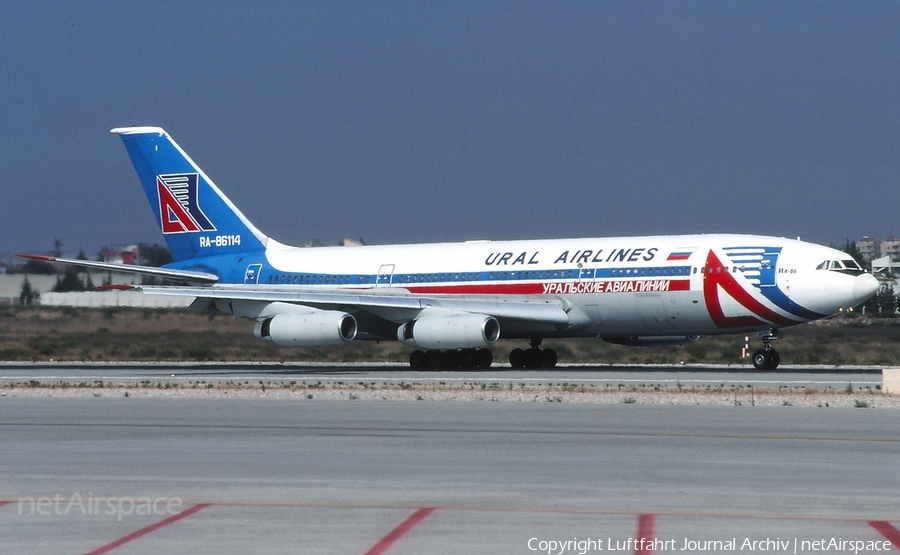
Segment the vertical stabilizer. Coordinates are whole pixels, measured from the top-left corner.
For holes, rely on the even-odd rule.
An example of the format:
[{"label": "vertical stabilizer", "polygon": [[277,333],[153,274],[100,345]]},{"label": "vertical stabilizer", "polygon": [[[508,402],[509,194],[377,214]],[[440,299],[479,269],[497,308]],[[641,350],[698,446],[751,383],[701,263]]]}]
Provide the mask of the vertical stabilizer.
[{"label": "vertical stabilizer", "polygon": [[268,240],[234,205],[161,127],[130,127],[110,130],[122,138],[169,249],[176,261],[239,252],[263,250]]}]

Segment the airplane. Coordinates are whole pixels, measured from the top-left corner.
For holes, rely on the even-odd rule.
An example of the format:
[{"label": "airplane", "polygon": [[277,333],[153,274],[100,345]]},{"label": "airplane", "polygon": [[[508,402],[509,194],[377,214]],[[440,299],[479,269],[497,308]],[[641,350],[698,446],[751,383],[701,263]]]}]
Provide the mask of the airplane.
[{"label": "airplane", "polygon": [[792,239],[753,235],[721,234],[621,237],[301,248],[281,244],[254,226],[168,134],[160,127],[112,128],[124,143],[174,261],[160,268],[29,255],[23,257],[162,278],[172,285],[140,287],[145,294],[192,297],[191,310],[254,320],[253,332],[259,340],[281,346],[305,347],[342,344],[356,340],[398,341],[414,349],[408,360],[412,369],[489,368],[494,361],[489,347],[501,338],[527,340],[528,348],[513,348],[508,357],[513,368],[553,368],[559,359],[553,349],[540,349],[543,339],[582,337],[635,346],[674,345],[692,342],[705,335],[757,333],[764,345],[751,355],[755,369],[772,370],[780,365],[780,356],[772,345],[783,328],[824,318],[867,301],[879,287],[878,281],[847,254],[828,247]]}]

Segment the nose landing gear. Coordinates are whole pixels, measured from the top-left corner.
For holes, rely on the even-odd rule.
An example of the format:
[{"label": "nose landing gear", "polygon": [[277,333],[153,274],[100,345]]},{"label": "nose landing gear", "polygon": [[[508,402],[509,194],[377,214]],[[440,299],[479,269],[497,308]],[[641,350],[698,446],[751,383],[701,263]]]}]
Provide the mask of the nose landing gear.
[{"label": "nose landing gear", "polygon": [[780,339],[777,329],[771,328],[766,335],[761,336],[763,343],[763,349],[756,350],[752,356],[752,360],[754,367],[758,370],[774,370],[780,365],[780,356],[776,350],[772,347],[772,341]]}]

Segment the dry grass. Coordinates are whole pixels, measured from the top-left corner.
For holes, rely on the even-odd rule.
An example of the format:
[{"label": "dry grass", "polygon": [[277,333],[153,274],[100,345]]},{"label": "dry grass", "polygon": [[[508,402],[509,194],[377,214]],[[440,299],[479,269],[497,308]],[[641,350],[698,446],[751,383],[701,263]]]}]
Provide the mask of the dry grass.
[{"label": "dry grass", "polygon": [[[169,310],[119,308],[111,309],[7,307],[0,309],[0,360],[25,361],[71,360],[76,361],[107,361],[118,360],[141,361],[375,361],[405,363],[411,349],[395,342],[383,343],[355,342],[345,346],[317,348],[281,348],[260,343],[253,338],[251,322],[219,317],[210,322],[205,315]],[[836,318],[785,330],[785,337],[776,344],[784,362],[793,364],[860,365],[900,365],[900,319]],[[742,336],[703,337],[695,344],[673,347],[636,348],[613,345],[600,340],[547,340],[544,345],[557,350],[561,363],[697,364],[702,363],[750,364],[739,356],[744,342]],[[511,348],[525,344],[519,341],[502,341],[493,347],[495,360],[503,361]],[[761,342],[751,336],[751,349],[758,348]]]}]

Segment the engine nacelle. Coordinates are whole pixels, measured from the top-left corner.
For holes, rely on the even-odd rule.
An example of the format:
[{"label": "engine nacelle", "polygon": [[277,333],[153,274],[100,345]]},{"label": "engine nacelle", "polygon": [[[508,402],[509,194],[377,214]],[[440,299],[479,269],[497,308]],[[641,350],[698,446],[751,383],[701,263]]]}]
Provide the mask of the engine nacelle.
[{"label": "engine nacelle", "polygon": [[602,339],[610,343],[628,346],[676,346],[696,342],[700,337],[695,335],[693,336],[641,336],[619,337],[603,337]]},{"label": "engine nacelle", "polygon": [[357,331],[357,321],[351,314],[335,311],[315,311],[306,313],[284,313],[258,320],[254,327],[254,334],[257,339],[280,346],[308,347],[315,346],[333,345],[351,341],[355,338]]},{"label": "engine nacelle", "polygon": [[500,338],[500,324],[494,317],[481,314],[460,313],[443,316],[429,316],[408,322],[398,328],[397,337],[402,343],[414,347],[428,349],[452,349],[461,348],[484,347],[494,343]]}]

